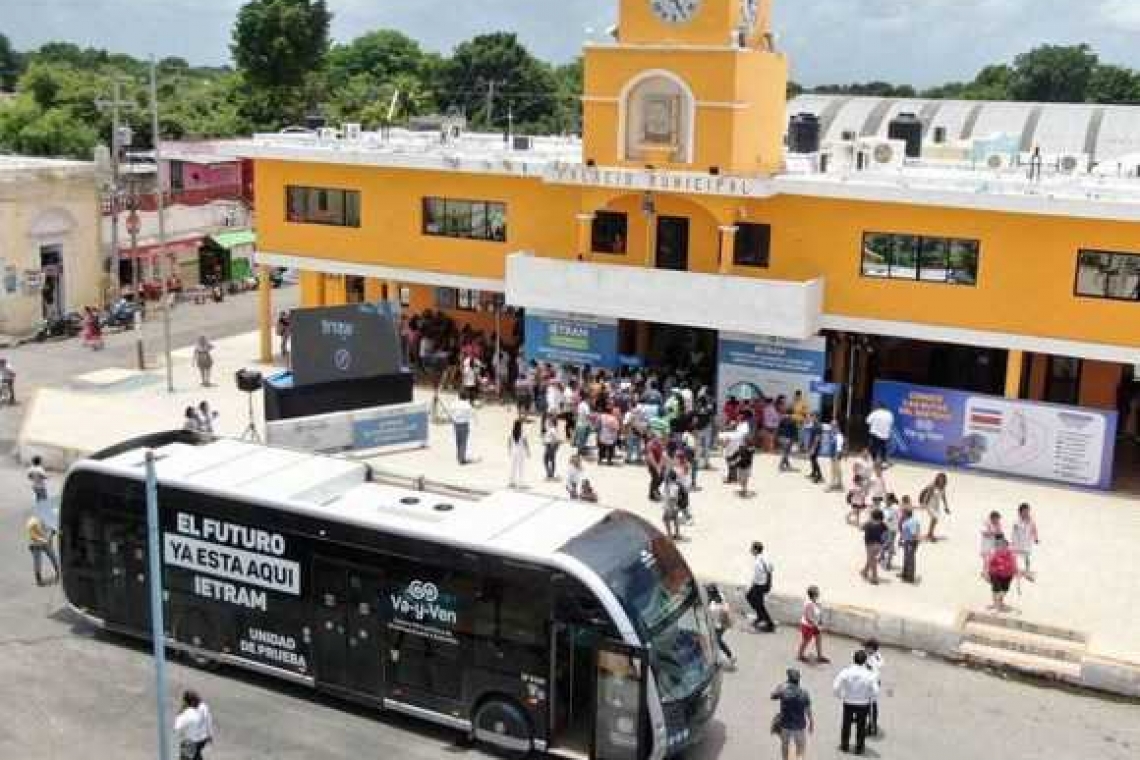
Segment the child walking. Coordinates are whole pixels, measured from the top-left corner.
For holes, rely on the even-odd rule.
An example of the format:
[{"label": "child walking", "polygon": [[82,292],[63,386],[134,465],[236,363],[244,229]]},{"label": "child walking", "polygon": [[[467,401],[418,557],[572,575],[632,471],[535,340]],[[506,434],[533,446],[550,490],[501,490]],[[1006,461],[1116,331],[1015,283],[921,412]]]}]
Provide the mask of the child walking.
[{"label": "child walking", "polygon": [[707,589],[709,601],[709,608],[710,616],[714,624],[717,642],[720,649],[728,659],[729,667],[735,671],[737,662],[733,652],[726,642],[725,638],[726,632],[732,628],[733,620],[730,608],[719,589],[716,585],[710,584]]}]

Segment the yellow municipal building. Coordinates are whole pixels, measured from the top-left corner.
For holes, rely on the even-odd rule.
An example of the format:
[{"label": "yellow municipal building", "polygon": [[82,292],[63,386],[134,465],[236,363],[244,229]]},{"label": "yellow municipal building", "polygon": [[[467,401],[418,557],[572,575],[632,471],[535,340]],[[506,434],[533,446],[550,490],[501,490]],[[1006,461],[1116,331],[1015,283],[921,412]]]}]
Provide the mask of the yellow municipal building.
[{"label": "yellow municipal building", "polygon": [[[457,126],[426,134],[402,130],[367,132],[352,124],[311,134],[256,135],[239,152],[255,160],[259,264],[299,269],[306,307],[385,298],[402,301],[407,312],[438,309],[486,328],[500,307],[619,320],[619,353],[651,357],[669,330],[761,336],[796,341],[826,338],[828,379],[852,385],[855,412],[866,409],[873,380],[884,378],[1121,412],[1121,428],[1136,424],[1128,408],[1140,362],[1140,180],[1127,161],[1097,171],[1036,152],[1025,161],[997,139],[988,148],[920,122],[918,142],[850,132],[798,152],[789,133],[788,64],[770,29],[770,0],[621,0],[614,39],[584,46],[583,136],[565,138],[465,133]],[[263,293],[263,351],[269,356],[272,315],[268,288]]]}]

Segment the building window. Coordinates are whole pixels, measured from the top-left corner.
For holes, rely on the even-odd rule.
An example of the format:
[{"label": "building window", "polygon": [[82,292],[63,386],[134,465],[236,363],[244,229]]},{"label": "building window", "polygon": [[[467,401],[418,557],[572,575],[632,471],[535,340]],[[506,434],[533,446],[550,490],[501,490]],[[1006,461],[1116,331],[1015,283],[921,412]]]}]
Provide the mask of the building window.
[{"label": "building window", "polygon": [[771,225],[763,224],[742,223],[737,225],[737,230],[734,237],[734,249],[733,264],[740,266],[748,266],[765,268],[769,266],[771,236]]},{"label": "building window", "polygon": [[625,255],[628,235],[628,216],[624,213],[602,211],[595,214],[592,226],[592,252]]},{"label": "building window", "polygon": [[1140,254],[1131,254],[1089,250],[1080,250],[1075,291],[1078,296],[1135,302],[1140,300]]},{"label": "building window", "polygon": [[316,224],[347,227],[360,227],[360,195],[359,191],[291,186],[287,186],[287,221],[294,223]]},{"label": "building window", "polygon": [[423,234],[427,235],[498,242],[506,242],[506,204],[494,202],[446,199],[428,197],[423,199]]},{"label": "building window", "polygon": [[896,279],[957,285],[976,286],[981,243],[975,240],[886,233],[864,233],[862,249],[862,273],[863,277]]},{"label": "building window", "polygon": [[478,312],[482,298],[482,292],[478,290],[449,288],[436,288],[436,305],[438,309]]}]

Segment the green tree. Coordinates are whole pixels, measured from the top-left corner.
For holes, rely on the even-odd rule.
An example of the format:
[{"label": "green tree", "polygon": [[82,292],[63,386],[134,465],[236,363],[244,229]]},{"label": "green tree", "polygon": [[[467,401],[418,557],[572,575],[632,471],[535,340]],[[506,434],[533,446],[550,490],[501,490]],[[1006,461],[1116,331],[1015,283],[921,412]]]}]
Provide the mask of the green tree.
[{"label": "green tree", "polygon": [[1014,71],[1010,66],[1003,64],[985,66],[978,74],[973,82],[967,87],[963,97],[974,100],[1009,100],[1011,96],[1011,89]]},{"label": "green tree", "polygon": [[555,67],[552,72],[556,83],[557,111],[556,126],[558,132],[580,134],[582,130],[582,114],[581,99],[584,83],[584,70],[582,57],[578,57],[572,62]]},{"label": "green tree", "polygon": [[547,132],[557,128],[558,96],[555,78],[549,66],[535,59],[513,34],[500,32],[476,37],[459,45],[451,57],[443,62],[435,86],[437,98],[442,107],[458,107],[478,129],[494,129],[505,125],[509,108],[518,131]]},{"label": "green tree", "polygon": [[18,152],[34,155],[58,157],[68,157],[87,160],[91,158],[93,149],[98,141],[98,135],[92,127],[75,119],[66,108],[53,108],[44,112],[36,119],[23,127],[17,136]]},{"label": "green tree", "polygon": [[324,0],[252,0],[240,9],[233,32],[232,54],[237,67],[251,86],[279,89],[302,87],[311,73],[320,69],[328,49],[331,15]]},{"label": "green tree", "polygon": [[398,31],[384,29],[367,33],[347,44],[334,46],[328,56],[327,76],[330,87],[340,87],[356,76],[366,75],[381,83],[402,75],[420,76],[424,55],[418,43]]},{"label": "green tree", "polygon": [[12,48],[9,40],[4,34],[0,33],[0,90],[12,90],[22,70],[22,57]]},{"label": "green tree", "polygon": [[1044,45],[1015,57],[1010,84],[1009,93],[1012,98],[1019,101],[1054,102],[1084,102],[1094,73],[1098,65],[1098,57],[1086,43],[1073,46]]},{"label": "green tree", "polygon": [[1140,75],[1130,69],[1112,65],[1101,64],[1096,68],[1089,83],[1086,95],[1087,102],[1109,104],[1135,104],[1140,103]]}]

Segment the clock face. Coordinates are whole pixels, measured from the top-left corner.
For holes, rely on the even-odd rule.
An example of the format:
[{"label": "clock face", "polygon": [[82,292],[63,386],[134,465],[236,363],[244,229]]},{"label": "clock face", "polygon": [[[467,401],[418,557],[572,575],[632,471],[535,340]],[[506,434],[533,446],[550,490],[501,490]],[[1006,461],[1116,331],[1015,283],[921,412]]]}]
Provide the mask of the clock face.
[{"label": "clock face", "polygon": [[676,24],[688,22],[694,18],[700,10],[701,0],[649,0],[650,4],[655,15],[662,21]]}]

